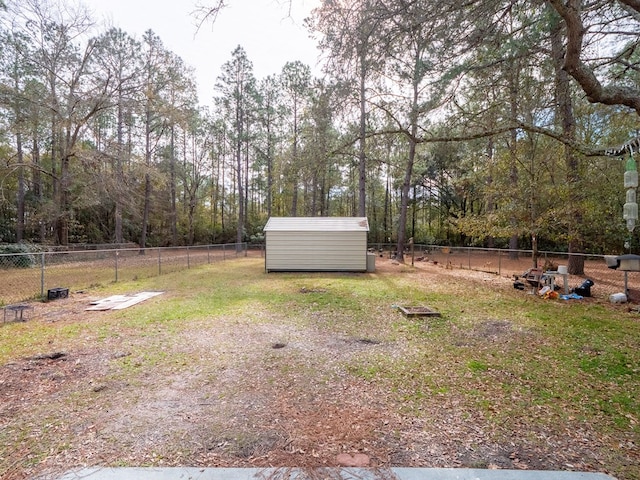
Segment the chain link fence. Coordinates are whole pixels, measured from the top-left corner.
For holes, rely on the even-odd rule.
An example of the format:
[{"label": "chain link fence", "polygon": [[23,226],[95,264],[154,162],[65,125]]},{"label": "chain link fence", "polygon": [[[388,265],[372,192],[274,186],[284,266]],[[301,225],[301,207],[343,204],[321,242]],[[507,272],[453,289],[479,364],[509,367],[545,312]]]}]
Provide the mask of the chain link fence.
[{"label": "chain link fence", "polygon": [[[89,246],[82,250],[70,250],[28,253],[0,254],[0,306],[28,300],[46,298],[48,290],[58,288],[68,288],[72,291],[115,282],[132,280],[164,274],[239,257],[264,255],[262,246],[249,250],[247,243],[182,247],[146,248],[98,248],[104,246]],[[507,277],[520,275],[533,266],[532,251],[425,245],[415,245],[404,253],[405,264],[428,262],[445,268],[474,270]],[[640,272],[623,272],[607,268],[603,255],[583,255],[585,263],[584,275],[568,277],[572,287],[579,285],[587,277],[595,282],[594,291],[603,296],[624,291],[626,275],[628,290],[640,299]],[[568,253],[541,251],[539,255],[538,266],[553,271],[560,265],[568,265]],[[369,249],[375,253],[379,260],[391,260],[395,254],[395,244],[370,244]]]},{"label": "chain link fence", "polygon": [[[463,269],[484,272],[505,277],[522,276],[524,272],[533,267],[532,250],[493,249],[469,247],[454,247],[416,244],[404,251],[404,263],[419,266],[422,261],[453,269]],[[640,299],[640,272],[624,272],[608,268],[603,255],[573,254],[582,257],[584,261],[584,275],[569,275],[570,287],[576,287],[588,278],[596,284],[594,290],[598,296],[608,296],[613,293],[625,291],[625,277],[627,277],[627,286],[634,298]],[[556,270],[559,265],[568,265],[570,254],[563,252],[538,251],[538,267],[547,270]],[[391,260],[396,254],[396,245],[388,244],[369,244],[369,250],[375,252],[380,260],[385,258]]]},{"label": "chain link fence", "polygon": [[20,253],[0,254],[0,306],[33,299],[45,299],[49,289],[64,288],[75,290],[122,281],[129,281],[164,274],[234,258],[247,256],[249,251],[246,243],[182,247],[146,248],[130,248],[45,251],[34,253]]}]

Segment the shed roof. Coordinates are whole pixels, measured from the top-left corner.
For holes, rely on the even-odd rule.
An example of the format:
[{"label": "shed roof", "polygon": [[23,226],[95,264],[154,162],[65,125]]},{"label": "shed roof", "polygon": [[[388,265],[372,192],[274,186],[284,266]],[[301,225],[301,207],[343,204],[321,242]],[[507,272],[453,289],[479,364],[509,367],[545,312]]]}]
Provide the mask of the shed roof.
[{"label": "shed roof", "polygon": [[313,232],[318,231],[325,232],[330,231],[335,232],[356,231],[369,232],[369,227],[367,217],[271,217],[268,221],[264,228],[264,232],[275,231],[289,231],[293,232],[298,231]]}]

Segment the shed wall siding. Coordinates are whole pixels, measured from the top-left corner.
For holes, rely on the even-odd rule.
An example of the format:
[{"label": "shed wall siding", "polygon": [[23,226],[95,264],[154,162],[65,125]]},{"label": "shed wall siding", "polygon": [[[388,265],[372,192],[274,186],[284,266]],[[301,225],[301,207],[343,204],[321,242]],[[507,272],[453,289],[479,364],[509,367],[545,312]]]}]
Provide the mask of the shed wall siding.
[{"label": "shed wall siding", "polygon": [[366,232],[291,232],[269,231],[266,236],[266,260],[265,265],[267,271],[366,271]]}]

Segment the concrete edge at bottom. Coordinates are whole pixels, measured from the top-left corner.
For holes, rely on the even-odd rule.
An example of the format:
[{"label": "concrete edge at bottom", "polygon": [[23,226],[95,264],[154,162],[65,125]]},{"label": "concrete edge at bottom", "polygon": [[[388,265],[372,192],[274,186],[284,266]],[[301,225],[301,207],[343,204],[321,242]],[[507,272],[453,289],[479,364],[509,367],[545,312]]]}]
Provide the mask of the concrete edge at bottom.
[{"label": "concrete edge at bottom", "polygon": [[380,469],[362,468],[323,468],[313,469],[291,468],[205,468],[189,467],[145,468],[135,467],[125,468],[93,467],[69,471],[57,480],[326,480],[503,480],[616,480],[612,476],[602,473],[532,470],[499,470],[440,468],[407,468],[401,467]]}]

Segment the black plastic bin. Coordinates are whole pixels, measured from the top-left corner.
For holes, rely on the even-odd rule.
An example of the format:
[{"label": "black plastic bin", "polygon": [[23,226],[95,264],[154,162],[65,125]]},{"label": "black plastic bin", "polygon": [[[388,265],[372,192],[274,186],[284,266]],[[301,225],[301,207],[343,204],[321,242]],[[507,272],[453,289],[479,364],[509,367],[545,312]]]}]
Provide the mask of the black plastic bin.
[{"label": "black plastic bin", "polygon": [[49,289],[47,293],[47,298],[48,300],[52,300],[64,298],[68,298],[69,293],[69,289],[65,288],[57,287],[58,288]]},{"label": "black plastic bin", "polygon": [[591,297],[591,288],[594,284],[594,282],[590,279],[585,279],[581,285],[573,289],[573,292],[578,295],[585,297]]}]

